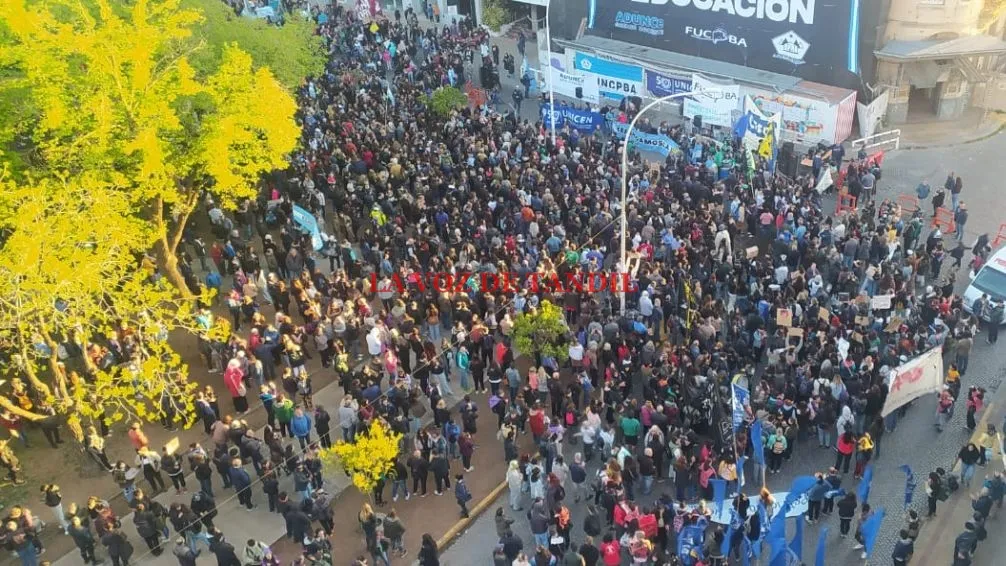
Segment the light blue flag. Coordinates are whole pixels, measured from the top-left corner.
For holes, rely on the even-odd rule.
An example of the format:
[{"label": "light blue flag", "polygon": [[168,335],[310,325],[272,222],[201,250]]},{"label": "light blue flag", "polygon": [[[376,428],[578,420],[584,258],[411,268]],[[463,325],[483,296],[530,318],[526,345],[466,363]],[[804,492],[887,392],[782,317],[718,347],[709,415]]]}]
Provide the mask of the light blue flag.
[{"label": "light blue flag", "polygon": [[825,556],[828,530],[828,527],[823,527],[820,532],[815,557],[815,566],[825,566]]},{"label": "light blue flag", "polygon": [[880,508],[874,512],[875,513],[862,524],[861,529],[864,540],[865,551],[869,559],[874,547],[883,521],[886,513],[884,508]]},{"label": "light blue flag", "polygon": [[713,501],[715,505],[716,513],[719,514],[726,497],[727,483],[724,479],[710,479],[709,481],[713,488]]},{"label": "light blue flag", "polygon": [[789,548],[793,555],[802,562],[803,556],[802,548],[804,535],[804,522],[803,517],[797,517],[795,522],[796,524],[796,530],[793,538],[790,543]]},{"label": "light blue flag", "polygon": [[735,509],[731,508],[731,520],[720,548],[720,552],[725,556],[729,555],[731,548],[731,541],[736,531],[735,524],[739,523],[739,518]]},{"label": "light blue flag", "polygon": [[873,467],[871,463],[866,468],[862,477],[857,487],[857,494],[858,502],[861,504],[867,503],[870,492],[870,489],[873,476]]},{"label": "light blue flag", "polygon": [[769,566],[787,566],[788,560],[788,553],[787,544],[784,536],[781,538],[777,538],[769,540],[770,552],[769,557],[770,555]]},{"label": "light blue flag", "polygon": [[761,420],[756,418],[751,428],[751,437],[753,449],[753,457],[756,463],[761,466],[765,466],[765,460],[763,432]]}]

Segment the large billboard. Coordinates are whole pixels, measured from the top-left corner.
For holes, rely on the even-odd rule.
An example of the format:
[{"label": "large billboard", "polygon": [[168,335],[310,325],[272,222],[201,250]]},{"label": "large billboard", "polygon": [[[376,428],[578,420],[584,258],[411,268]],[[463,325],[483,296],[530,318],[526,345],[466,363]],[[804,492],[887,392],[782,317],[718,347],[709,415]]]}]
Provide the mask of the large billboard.
[{"label": "large billboard", "polygon": [[858,71],[859,53],[859,0],[588,0],[588,34],[684,54],[702,57],[831,84],[841,84]]}]

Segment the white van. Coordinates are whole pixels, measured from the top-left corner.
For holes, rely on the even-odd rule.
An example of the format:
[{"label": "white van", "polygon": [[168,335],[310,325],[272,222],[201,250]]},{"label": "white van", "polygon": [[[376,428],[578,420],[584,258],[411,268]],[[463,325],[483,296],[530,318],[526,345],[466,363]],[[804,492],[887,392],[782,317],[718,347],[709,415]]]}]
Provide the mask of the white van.
[{"label": "white van", "polygon": [[[970,272],[971,282],[965,291],[963,297],[963,306],[965,311],[971,314],[973,303],[984,294],[988,295],[990,301],[997,300],[1006,300],[1006,246],[996,251],[992,256],[980,269],[977,273]],[[988,316],[982,316],[983,320],[988,320]]]}]

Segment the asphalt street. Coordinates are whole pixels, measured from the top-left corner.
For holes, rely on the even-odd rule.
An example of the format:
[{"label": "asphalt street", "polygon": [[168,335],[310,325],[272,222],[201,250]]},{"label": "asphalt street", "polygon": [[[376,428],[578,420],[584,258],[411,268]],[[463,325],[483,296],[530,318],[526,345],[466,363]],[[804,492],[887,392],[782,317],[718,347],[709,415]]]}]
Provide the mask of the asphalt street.
[{"label": "asphalt street", "polygon": [[[899,467],[908,463],[920,480],[914,494],[913,508],[925,510],[925,496],[922,478],[937,467],[953,468],[957,453],[970,436],[964,425],[963,403],[944,433],[937,433],[933,426],[935,396],[929,396],[916,401],[894,431],[884,435],[874,466],[874,476],[869,502],[875,507],[885,508],[888,512],[870,564],[890,564],[890,556],[899,529],[904,526],[904,502],[905,476]],[[941,185],[951,170],[964,177],[963,199],[971,213],[965,229],[965,243],[970,244],[978,234],[988,232],[993,239],[1000,224],[1006,221],[998,180],[1006,177],[1006,164],[1002,164],[1002,155],[1006,155],[1006,135],[998,135],[982,141],[950,148],[889,152],[884,163],[884,175],[879,184],[878,198],[894,198],[901,193],[914,194],[914,189],[923,178],[935,187]],[[1006,391],[999,391],[999,386],[1006,373],[1006,345],[989,346],[979,334],[964,381],[965,386],[976,385],[986,388],[991,399],[989,422],[1001,425],[1006,407]],[[452,566],[489,563],[497,539],[492,516],[498,506],[506,506],[505,494],[444,553],[441,562]],[[768,488],[774,492],[787,491],[794,477],[825,470],[834,463],[834,451],[819,449],[812,438],[797,446],[791,461],[785,463],[781,473],[767,477]],[[851,539],[839,539],[837,516],[805,528],[805,560],[812,561],[821,526],[829,527],[826,562],[829,566],[862,563]],[[1001,525],[991,522],[989,539],[982,544],[975,560],[975,566],[1001,564],[1006,547],[1006,537],[994,536]],[[574,526],[571,539],[577,545],[583,540],[582,521],[586,513],[583,501],[570,505]],[[525,516],[507,509],[505,513],[516,518],[515,530],[529,549],[533,540]],[[673,493],[673,482],[655,484],[652,496],[641,500],[644,505],[661,493]],[[942,531],[952,540],[961,528],[953,526]],[[578,447],[566,444],[566,460],[571,460]],[[959,293],[967,283],[967,273],[960,273],[958,279]],[[480,473],[495,473],[502,482],[505,470],[480,470]],[[856,484],[849,473],[843,487],[854,488]],[[757,487],[749,483],[744,492],[756,493]],[[949,549],[945,564],[952,563]],[[923,210],[932,210],[927,202]],[[789,521],[791,535],[794,521]],[[596,470],[596,462],[588,472]]]}]

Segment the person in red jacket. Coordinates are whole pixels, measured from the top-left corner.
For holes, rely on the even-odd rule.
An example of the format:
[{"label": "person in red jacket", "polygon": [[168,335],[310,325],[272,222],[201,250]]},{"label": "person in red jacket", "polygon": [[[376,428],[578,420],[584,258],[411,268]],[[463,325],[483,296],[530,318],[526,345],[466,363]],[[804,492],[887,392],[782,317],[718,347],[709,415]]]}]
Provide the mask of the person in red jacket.
[{"label": "person in red jacket", "polygon": [[856,445],[856,440],[852,433],[847,431],[840,435],[837,444],[837,457],[835,467],[837,469],[841,469],[843,474],[848,474],[852,455]]},{"label": "person in red jacket", "polygon": [[614,538],[613,534],[609,533],[604,536],[603,542],[600,547],[600,551],[603,563],[607,566],[620,566],[621,562],[621,549],[618,541]]},{"label": "person in red jacket", "polygon": [[529,413],[529,422],[531,431],[536,444],[540,443],[546,432],[545,414],[539,403],[536,403]]}]

